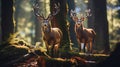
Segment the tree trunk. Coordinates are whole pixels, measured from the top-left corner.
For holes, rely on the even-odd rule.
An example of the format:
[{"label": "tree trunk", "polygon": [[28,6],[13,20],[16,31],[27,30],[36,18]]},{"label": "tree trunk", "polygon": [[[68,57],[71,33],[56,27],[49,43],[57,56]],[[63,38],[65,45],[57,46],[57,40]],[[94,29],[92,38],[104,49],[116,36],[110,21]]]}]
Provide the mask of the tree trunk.
[{"label": "tree trunk", "polygon": [[[50,0],[51,5],[50,3],[51,6],[51,8],[53,4],[56,3],[60,3],[60,12],[54,17],[57,19],[53,19],[56,21],[54,21],[56,26],[57,26],[62,30],[63,34],[63,36],[61,46],[66,48],[64,49],[66,50],[70,50],[70,42],[68,28],[66,19],[67,11],[67,4],[66,6],[67,0]],[[54,23],[51,24],[54,25]],[[52,12],[52,9],[51,10]]]},{"label": "tree trunk", "polygon": [[21,9],[20,4],[23,2],[20,0],[16,0],[15,3],[14,8],[15,6],[16,11],[15,9],[14,16],[14,18],[16,22],[15,25],[15,32],[19,31],[18,30],[18,22],[19,14]]},{"label": "tree trunk", "polygon": [[[41,46],[45,47],[45,44],[43,40],[42,29],[41,30],[42,24],[41,20],[38,20],[36,16],[35,18],[35,36],[34,40],[35,38],[35,42],[41,42],[42,45]],[[36,0],[35,3],[38,3],[40,8],[38,9],[41,9],[37,11],[40,11],[40,14],[43,10],[44,6],[43,7],[44,3],[42,0],[40,1],[41,0]]]},{"label": "tree trunk", "polygon": [[92,17],[90,17],[88,22],[88,26],[93,28],[94,30],[95,28],[96,34],[95,45],[93,45],[97,48],[95,49],[105,50],[106,53],[109,52],[110,49],[109,45],[109,41],[108,26],[107,16],[106,9],[106,0],[89,0],[88,5],[88,9],[89,7],[92,11]]},{"label": "tree trunk", "polygon": [[70,17],[70,11],[75,9],[75,4],[74,0],[67,0],[68,6],[69,11],[68,9],[68,13],[67,17],[69,18],[67,18],[69,22],[70,28],[69,26],[70,36],[71,41],[74,45],[72,46],[77,47],[78,47],[78,44],[76,36],[74,29],[75,23]]},{"label": "tree trunk", "polygon": [[[42,37],[42,35],[41,24],[40,20],[37,19],[37,17],[35,17],[35,42],[40,42]],[[39,4],[40,9],[42,8],[42,4],[43,3],[39,2],[39,0],[36,0],[35,3]],[[37,10],[40,11],[41,11],[41,10]]]},{"label": "tree trunk", "polygon": [[[120,9],[118,9],[118,16],[120,20]],[[120,5],[120,0],[118,0],[118,6],[116,7],[119,7]]]},{"label": "tree trunk", "polygon": [[[2,36],[1,33],[2,35],[1,23],[1,10],[0,13],[0,45],[2,41]],[[0,11],[1,9],[1,0],[0,2]]]},{"label": "tree trunk", "polygon": [[[58,4],[57,1],[53,0],[50,0],[50,11],[52,14],[53,11],[57,11],[55,9],[55,5],[53,4]],[[55,16],[53,16],[51,23],[52,27],[59,27],[57,21],[57,17]]]},{"label": "tree trunk", "polygon": [[2,9],[2,15],[1,13],[2,19],[1,27],[2,29],[2,41],[3,43],[7,41],[7,39],[11,36],[9,35],[14,33],[14,29],[13,16],[12,17],[13,13],[13,0],[2,0],[1,2],[2,6],[1,4],[2,8],[1,11]]}]

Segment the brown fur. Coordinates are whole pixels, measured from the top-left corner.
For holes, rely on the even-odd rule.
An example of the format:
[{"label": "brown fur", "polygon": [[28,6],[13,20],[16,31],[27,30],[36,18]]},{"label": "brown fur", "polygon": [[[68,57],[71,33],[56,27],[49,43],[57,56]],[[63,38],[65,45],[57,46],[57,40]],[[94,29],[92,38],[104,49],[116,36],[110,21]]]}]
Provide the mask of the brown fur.
[{"label": "brown fur", "polygon": [[50,22],[54,15],[55,16],[60,10],[59,8],[60,6],[59,2],[58,4],[54,4],[55,11],[51,12],[51,15],[50,13],[46,19],[43,15],[42,13],[42,16],[39,12],[39,5],[37,2],[35,5],[34,3],[33,9],[34,7],[34,12],[37,17],[37,18],[39,21],[43,21],[42,24],[42,28],[43,34],[44,32],[43,38],[46,43],[46,46],[47,50],[49,53],[50,54],[53,56],[57,54],[58,53],[59,45],[60,47],[60,42],[62,37],[62,33],[60,29],[58,28],[53,28],[51,27],[51,23]]},{"label": "brown fur", "polygon": [[47,49],[50,54],[52,54],[52,57],[54,54],[54,56],[58,54],[58,50],[60,45],[61,39],[63,35],[60,29],[58,28],[50,28],[50,31],[46,32],[43,30],[44,34],[44,41],[45,39]]},{"label": "brown fur", "polygon": [[[85,46],[86,46],[89,52],[92,52],[93,41],[95,37],[96,34],[94,30],[89,28],[84,28],[82,24],[81,25],[79,28],[77,24],[75,24],[75,31],[78,42],[80,46],[80,51],[81,49],[81,43],[84,43],[84,52],[85,50]],[[80,27],[81,27],[81,28],[80,29]]]},{"label": "brown fur", "polygon": [[88,13],[90,13],[90,10],[87,11],[86,13],[87,13],[86,17],[83,16],[79,19],[77,16],[76,12],[72,10],[71,11],[71,16],[75,23],[75,31],[78,42],[80,47],[79,49],[81,52],[81,43],[84,43],[84,53],[85,51],[85,47],[87,47],[88,51],[91,52],[92,52],[93,41],[95,37],[96,34],[94,30],[89,28],[85,28],[83,25],[84,20],[89,16],[92,16]]}]

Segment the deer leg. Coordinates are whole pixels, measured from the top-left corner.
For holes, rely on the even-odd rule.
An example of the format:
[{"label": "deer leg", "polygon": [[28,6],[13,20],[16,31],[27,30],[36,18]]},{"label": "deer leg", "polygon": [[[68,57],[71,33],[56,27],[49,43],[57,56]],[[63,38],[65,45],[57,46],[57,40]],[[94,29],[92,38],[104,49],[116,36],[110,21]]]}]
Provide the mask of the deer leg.
[{"label": "deer leg", "polygon": [[48,55],[49,53],[50,55],[50,45],[49,47],[48,43],[45,42],[46,47]]},{"label": "deer leg", "polygon": [[47,50],[47,53],[50,54],[50,49],[49,45],[46,46]]},{"label": "deer leg", "polygon": [[91,54],[92,52],[92,41],[90,41],[90,47],[89,50]]},{"label": "deer leg", "polygon": [[54,47],[54,56],[57,57],[58,57],[59,52],[58,54],[59,43],[58,45],[57,43]]},{"label": "deer leg", "polygon": [[87,52],[89,47],[88,48],[88,43],[85,42],[84,45],[84,52]]},{"label": "deer leg", "polygon": [[81,42],[79,45],[79,52],[83,51],[81,49]]},{"label": "deer leg", "polygon": [[54,45],[52,45],[51,50],[51,56],[54,57]]},{"label": "deer leg", "polygon": [[89,43],[86,43],[86,52],[89,52]]},{"label": "deer leg", "polygon": [[85,54],[86,51],[85,46],[86,48],[86,43],[84,43],[83,47],[83,51]]},{"label": "deer leg", "polygon": [[81,43],[79,39],[77,39],[78,42],[79,52],[81,52]]},{"label": "deer leg", "polygon": [[49,48],[49,53],[53,58],[54,50],[54,41],[52,40],[49,42],[50,44],[48,48]]}]

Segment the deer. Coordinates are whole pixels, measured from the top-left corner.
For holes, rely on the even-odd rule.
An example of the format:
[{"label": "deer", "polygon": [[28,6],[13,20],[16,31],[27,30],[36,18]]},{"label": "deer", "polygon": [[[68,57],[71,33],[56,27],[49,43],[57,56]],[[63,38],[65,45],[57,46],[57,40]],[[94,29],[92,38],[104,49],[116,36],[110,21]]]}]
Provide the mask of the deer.
[{"label": "deer", "polygon": [[39,10],[38,4],[36,4],[36,6],[35,4],[33,8],[34,8],[35,15],[36,15],[38,20],[43,21],[42,24],[43,39],[45,41],[47,50],[50,55],[53,56],[57,56],[58,54],[61,41],[61,40],[63,36],[63,34],[61,30],[59,29],[61,28],[55,27],[54,28],[51,26],[51,22],[50,22],[53,17],[53,16],[57,15],[60,10],[59,7],[61,6],[58,4],[59,5],[55,4],[55,11],[53,11],[53,12],[49,14],[47,18],[45,18],[43,14],[41,15],[38,10]]},{"label": "deer", "polygon": [[[79,46],[79,51],[82,51],[83,50],[83,52],[88,52],[92,53],[93,42],[96,35],[95,31],[91,28],[85,28],[83,24],[85,20],[86,18],[87,20],[87,17],[91,16],[90,12],[90,8],[89,10],[84,11],[86,12],[85,16],[82,15],[79,19],[77,16],[77,12],[76,14],[75,10],[71,10],[70,13],[70,15],[72,19],[75,23],[74,30],[76,34],[76,36]],[[84,48],[82,49],[81,47],[82,47]],[[82,44],[83,44],[84,45],[82,45]],[[87,50],[86,51],[86,49],[87,49]]]}]

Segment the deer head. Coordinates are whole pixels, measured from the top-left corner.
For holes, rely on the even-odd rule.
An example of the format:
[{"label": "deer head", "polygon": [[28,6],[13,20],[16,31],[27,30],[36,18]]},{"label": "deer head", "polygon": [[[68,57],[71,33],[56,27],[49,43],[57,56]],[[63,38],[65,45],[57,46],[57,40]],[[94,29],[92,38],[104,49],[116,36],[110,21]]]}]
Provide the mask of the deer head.
[{"label": "deer head", "polygon": [[82,26],[82,24],[85,20],[87,17],[91,16],[90,11],[90,9],[89,9],[85,11],[85,15],[83,14],[82,13],[79,19],[77,16],[77,12],[76,14],[75,10],[71,10],[70,13],[70,15],[73,20],[78,27]]},{"label": "deer head", "polygon": [[75,10],[71,10],[70,13],[71,18],[72,18],[75,23],[75,25],[78,25],[76,26],[81,27],[82,23],[82,22],[81,18],[78,18],[77,16],[77,12],[76,14]]},{"label": "deer head", "polygon": [[45,31],[49,31],[51,27],[51,23],[50,22],[54,15],[55,17],[56,13],[57,15],[60,10],[60,4],[58,3],[59,4],[54,4],[55,8],[54,6],[55,10],[56,11],[51,12],[46,19],[43,14],[41,15],[39,11],[39,7],[38,3],[34,4],[33,7],[35,16],[37,16],[38,20],[41,21],[42,21],[42,26]]}]

